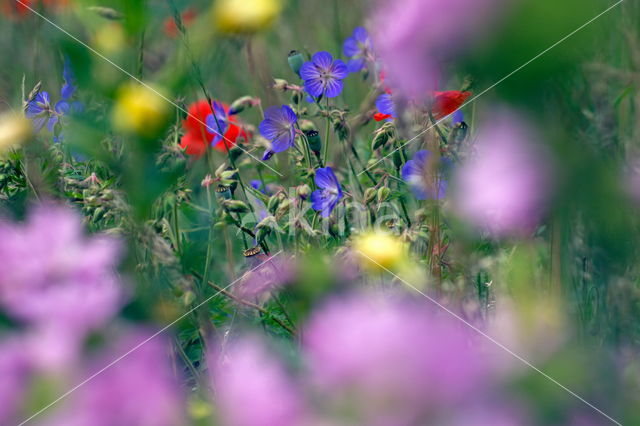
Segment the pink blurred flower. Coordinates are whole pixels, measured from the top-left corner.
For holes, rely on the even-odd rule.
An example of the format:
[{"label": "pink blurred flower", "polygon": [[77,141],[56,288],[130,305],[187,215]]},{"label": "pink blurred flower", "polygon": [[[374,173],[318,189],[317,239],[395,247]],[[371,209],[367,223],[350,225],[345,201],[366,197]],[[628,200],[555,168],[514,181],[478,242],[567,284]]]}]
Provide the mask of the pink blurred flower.
[{"label": "pink blurred flower", "polygon": [[[175,380],[167,354],[170,345],[160,335],[135,348],[150,337],[146,332],[130,332],[115,343],[105,355],[99,357],[78,381],[96,375],[69,397],[61,412],[54,416],[47,426],[109,426],[116,425],[139,426],[177,426],[186,424],[183,399],[180,390],[180,384]],[[100,373],[102,369],[121,357],[121,359]]]},{"label": "pink blurred flower", "polygon": [[[85,237],[80,217],[71,210],[61,206],[48,204],[35,207],[25,224],[0,222],[0,306],[11,316],[32,326],[32,331],[36,336],[34,344],[41,346],[43,355],[52,350],[57,353],[72,352],[71,347],[79,345],[86,334],[102,325],[116,313],[122,301],[122,291],[114,269],[117,261],[118,245],[115,240],[105,237]],[[41,345],[49,341],[58,347],[45,348]],[[68,343],[66,349],[59,346]]]},{"label": "pink blurred flower", "polygon": [[477,152],[458,171],[454,177],[455,194],[453,203],[454,207],[461,216],[478,227],[496,236],[531,232],[541,219],[545,211],[552,182],[550,159],[532,128],[520,117],[510,112],[499,111],[494,114],[493,120],[480,129],[477,139]]},{"label": "pink blurred flower", "polygon": [[22,406],[27,388],[31,368],[28,358],[25,354],[25,350],[21,341],[16,338],[10,338],[0,344],[0,424],[15,424],[17,415]]},{"label": "pink blurred flower", "polygon": [[373,42],[390,83],[406,97],[418,100],[424,100],[430,92],[438,89],[438,81],[444,64],[457,56],[464,50],[478,43],[502,14],[505,7],[509,2],[501,0],[379,0],[373,18]]},{"label": "pink blurred flower", "polygon": [[305,333],[303,342],[313,385],[334,404],[346,404],[346,410],[357,410],[360,423],[372,425],[400,425],[421,424],[438,409],[459,403],[477,391],[488,393],[490,386],[485,380],[490,373],[489,364],[471,344],[469,337],[459,325],[438,317],[421,305],[389,296],[363,295],[334,300],[313,315]]},{"label": "pink blurred flower", "polygon": [[223,422],[222,424],[233,426],[297,426],[302,423],[304,404],[299,390],[277,359],[267,352],[260,340],[252,336],[234,343],[212,369],[213,373],[213,386],[216,392],[217,402]]},{"label": "pink blurred flower", "polygon": [[277,290],[294,279],[296,272],[296,266],[293,259],[283,254],[275,256],[270,256],[260,255],[253,257],[249,263],[250,267],[236,287],[234,291],[237,296],[243,299],[253,300],[262,298],[271,292]]}]

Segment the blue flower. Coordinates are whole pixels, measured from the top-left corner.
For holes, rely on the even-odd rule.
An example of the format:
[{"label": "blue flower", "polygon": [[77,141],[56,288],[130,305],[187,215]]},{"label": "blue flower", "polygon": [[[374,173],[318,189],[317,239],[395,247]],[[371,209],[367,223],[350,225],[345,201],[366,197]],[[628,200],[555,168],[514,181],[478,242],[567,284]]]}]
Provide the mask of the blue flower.
[{"label": "blue flower", "polygon": [[346,65],[349,72],[353,73],[361,71],[365,65],[367,60],[372,58],[372,44],[366,29],[362,27],[356,27],[353,32],[352,36],[346,39],[343,46],[343,51],[345,56],[351,58]]},{"label": "blue flower", "polygon": [[[282,105],[281,107],[275,106],[270,107],[265,110],[265,117],[259,126],[260,133],[267,139],[271,141],[272,145],[271,152],[276,153],[284,151],[293,146],[295,138],[295,128],[294,126],[297,121],[297,117],[293,110],[288,105]],[[267,157],[267,152],[264,156]]]},{"label": "blue flower", "polygon": [[458,123],[464,122],[464,116],[463,112],[459,109],[452,114],[452,126],[454,126]]},{"label": "blue flower", "polygon": [[37,132],[43,128],[46,123],[48,130],[52,131],[58,120],[58,117],[54,108],[52,108],[49,94],[45,91],[37,93],[33,99],[29,101],[25,109],[25,116],[33,120],[34,126]]},{"label": "blue flower", "polygon": [[214,136],[211,142],[211,146],[215,146],[222,140],[223,136],[226,132],[228,125],[228,114],[224,107],[221,103],[217,101],[213,101],[213,111],[215,115],[212,113],[206,116],[206,124],[208,132],[214,135]]},{"label": "blue flower", "polygon": [[[429,161],[431,157],[431,152],[427,150],[420,150],[415,153],[412,159],[406,162],[402,169],[402,178],[406,181],[415,197],[420,200],[433,199],[440,199],[444,198],[447,187],[447,182],[443,173],[438,170],[436,178],[433,175]],[[447,167],[450,165],[450,161],[444,157],[440,159],[443,166]]]},{"label": "blue flower", "polygon": [[390,95],[385,93],[379,96],[376,100],[375,105],[379,112],[374,115],[374,119],[377,121],[388,120],[395,118],[395,106],[393,101]]},{"label": "blue flower", "polygon": [[329,98],[338,96],[343,91],[343,84],[342,80],[348,75],[347,67],[340,59],[334,60],[331,54],[327,52],[322,51],[314,54],[311,61],[304,63],[300,70],[300,75],[304,82],[305,89],[308,93],[316,98],[323,95]]},{"label": "blue flower", "polygon": [[312,208],[317,211],[320,211],[322,217],[329,217],[331,213],[343,195],[341,187],[335,175],[330,167],[317,169],[315,177],[315,183],[320,189],[316,190],[311,194]]},{"label": "blue flower", "polygon": [[75,82],[75,77],[73,73],[69,59],[65,58],[63,70],[63,85],[61,89],[61,100],[56,103],[55,108],[56,112],[61,115],[65,115],[72,111],[79,112],[84,108],[80,102],[71,100],[77,89]]}]

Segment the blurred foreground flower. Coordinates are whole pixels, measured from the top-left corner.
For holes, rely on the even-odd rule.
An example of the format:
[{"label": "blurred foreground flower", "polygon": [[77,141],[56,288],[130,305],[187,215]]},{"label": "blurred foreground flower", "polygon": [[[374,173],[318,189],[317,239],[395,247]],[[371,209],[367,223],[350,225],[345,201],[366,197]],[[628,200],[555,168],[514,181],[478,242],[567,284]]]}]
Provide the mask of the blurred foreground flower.
[{"label": "blurred foreground flower", "polygon": [[[177,426],[186,425],[183,400],[180,390],[180,385],[175,379],[167,353],[168,344],[161,335],[147,341],[149,333],[131,332],[114,343],[105,355],[99,357],[93,365],[76,380],[93,377],[84,385],[81,392],[76,392],[63,402],[63,408],[46,426],[110,426],[117,425],[140,426]],[[117,363],[93,376],[95,372],[99,371],[120,357]]]},{"label": "blurred foreground flower", "polygon": [[5,152],[13,148],[16,148],[28,142],[33,135],[33,127],[30,121],[24,117],[20,115],[9,113],[0,114],[0,155]]},{"label": "blurred foreground flower", "polygon": [[374,271],[383,271],[386,269],[392,270],[402,262],[403,262],[407,255],[406,249],[400,239],[386,232],[378,231],[370,231],[355,238],[353,244],[354,249],[361,260],[361,265],[366,269]]},{"label": "blurred foreground flower", "polygon": [[284,368],[277,359],[268,353],[259,339],[250,337],[234,343],[226,353],[222,354],[211,368],[213,372],[213,386],[216,391],[217,401],[224,424],[238,426],[296,426],[301,424],[304,411],[303,399],[294,381],[286,373]]},{"label": "blurred foreground flower", "polygon": [[486,123],[480,130],[477,137],[477,152],[457,172],[455,177],[456,187],[453,204],[458,213],[463,217],[480,228],[496,236],[531,232],[539,222],[545,210],[552,184],[550,159],[544,150],[539,138],[528,124],[520,117],[510,112],[498,111],[490,122]]},{"label": "blurred foreground flower", "polygon": [[492,392],[492,385],[487,379],[491,373],[488,360],[470,344],[470,336],[450,319],[438,317],[421,303],[415,303],[392,294],[380,295],[369,294],[337,299],[314,313],[304,334],[303,345],[313,384],[333,407],[333,412],[343,412],[355,420],[353,424],[390,425],[434,424],[434,420],[465,401],[476,400],[480,394],[487,395]]},{"label": "blurred foreground flower", "polygon": [[25,225],[0,223],[0,305],[10,316],[31,326],[33,349],[44,357],[41,362],[48,364],[68,361],[87,334],[102,325],[116,313],[122,302],[122,290],[114,270],[118,256],[118,244],[114,240],[104,237],[88,237],[83,236],[81,220],[75,213],[61,206],[45,205],[35,208]]},{"label": "blurred foreground flower", "polygon": [[444,198],[448,184],[444,174],[440,169],[442,162],[444,166],[449,166],[450,162],[447,158],[441,158],[439,162],[429,150],[420,150],[415,153],[412,159],[406,162],[402,168],[402,178],[406,181],[415,197],[419,200],[434,199],[440,199]]},{"label": "blurred foreground flower", "polygon": [[131,133],[144,138],[151,138],[158,135],[168,120],[170,111],[169,104],[157,90],[143,85],[133,83],[129,83],[119,89],[113,111],[112,121],[115,128],[120,131],[127,133]]},{"label": "blurred foreground flower", "polygon": [[266,29],[270,27],[278,16],[282,8],[282,0],[216,0],[213,11],[214,22],[219,31],[232,34],[252,34]]},{"label": "blurred foreground flower", "polygon": [[435,90],[438,85],[444,64],[477,43],[501,14],[505,0],[404,0],[387,1],[379,0],[374,14],[372,28],[376,29],[372,35],[376,51],[391,83],[403,96],[420,101],[426,99],[431,91]]}]

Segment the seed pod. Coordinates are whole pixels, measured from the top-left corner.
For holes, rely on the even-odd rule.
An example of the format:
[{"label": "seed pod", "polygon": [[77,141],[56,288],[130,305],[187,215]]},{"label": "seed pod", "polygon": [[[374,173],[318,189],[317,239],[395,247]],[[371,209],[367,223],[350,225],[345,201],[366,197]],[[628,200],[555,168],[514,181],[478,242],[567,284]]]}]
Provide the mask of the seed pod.
[{"label": "seed pod", "polygon": [[376,189],[374,188],[367,188],[364,193],[364,200],[365,204],[368,204],[376,198]]},{"label": "seed pod", "polygon": [[300,70],[305,61],[303,55],[299,52],[295,50],[291,50],[288,55],[288,62],[290,67],[295,74],[300,75]]},{"label": "seed pod", "polygon": [[377,149],[382,147],[387,143],[389,139],[389,135],[385,132],[376,132],[372,141],[371,149],[373,150],[377,150]]},{"label": "seed pod", "polygon": [[377,193],[377,202],[380,203],[386,201],[389,197],[391,193],[391,190],[387,187],[380,187]]},{"label": "seed pod", "polygon": [[287,198],[285,198],[280,204],[276,211],[276,216],[280,217],[287,213],[289,210],[291,206],[291,200]]}]

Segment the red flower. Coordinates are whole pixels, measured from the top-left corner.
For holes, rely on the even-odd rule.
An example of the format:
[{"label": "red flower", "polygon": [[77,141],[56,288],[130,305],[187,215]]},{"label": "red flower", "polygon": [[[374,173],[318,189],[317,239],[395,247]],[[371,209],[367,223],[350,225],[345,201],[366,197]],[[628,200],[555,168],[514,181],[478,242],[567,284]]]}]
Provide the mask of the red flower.
[{"label": "red flower", "polygon": [[[212,115],[212,108],[206,100],[200,100],[190,105],[188,109],[188,116],[183,122],[183,126],[185,133],[181,140],[180,145],[185,151],[187,155],[199,157],[205,153],[208,146],[210,146],[217,134],[208,130],[206,124],[207,116]],[[248,135],[234,115],[227,115],[227,128],[222,139],[218,138],[219,139],[213,148],[219,151],[225,152],[237,143],[238,137],[248,141]],[[226,113],[228,114],[229,107],[226,103],[221,103]]]},{"label": "red flower", "polygon": [[[164,31],[167,36],[171,38],[175,38],[178,34],[178,29],[174,17],[170,17],[165,20],[164,25]],[[181,14],[181,18],[184,26],[187,27],[194,21],[197,16],[196,9],[191,7],[186,10]]]},{"label": "red flower", "polygon": [[470,97],[472,93],[468,91],[443,91],[439,92],[437,90],[434,94],[434,99],[432,107],[432,112],[436,119],[440,119],[454,112]]},{"label": "red flower", "polygon": [[375,113],[373,117],[376,122],[378,122],[394,117],[390,114],[386,114],[379,112],[377,113]]}]

